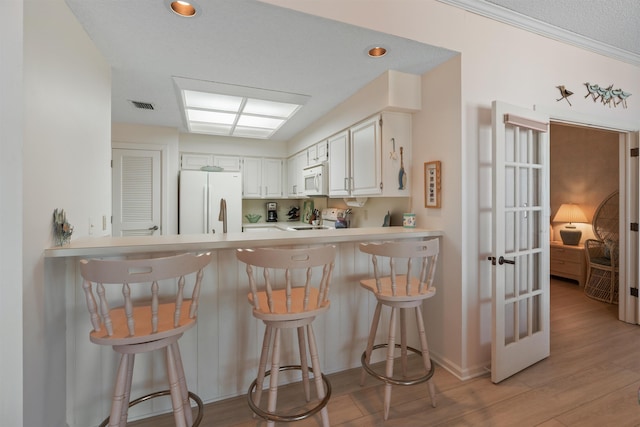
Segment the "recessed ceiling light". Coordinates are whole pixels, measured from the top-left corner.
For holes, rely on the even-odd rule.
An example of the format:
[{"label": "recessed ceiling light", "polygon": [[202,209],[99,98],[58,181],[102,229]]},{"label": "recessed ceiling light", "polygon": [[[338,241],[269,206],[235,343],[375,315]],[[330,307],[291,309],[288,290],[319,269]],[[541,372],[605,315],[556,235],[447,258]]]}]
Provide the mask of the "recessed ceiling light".
[{"label": "recessed ceiling light", "polygon": [[386,55],[387,51],[384,47],[377,46],[368,50],[368,55],[371,57],[381,57],[385,55]]},{"label": "recessed ceiling light", "polygon": [[195,15],[196,11],[195,7],[190,3],[182,0],[172,1],[170,4],[172,11],[181,16],[186,17],[191,17]]}]

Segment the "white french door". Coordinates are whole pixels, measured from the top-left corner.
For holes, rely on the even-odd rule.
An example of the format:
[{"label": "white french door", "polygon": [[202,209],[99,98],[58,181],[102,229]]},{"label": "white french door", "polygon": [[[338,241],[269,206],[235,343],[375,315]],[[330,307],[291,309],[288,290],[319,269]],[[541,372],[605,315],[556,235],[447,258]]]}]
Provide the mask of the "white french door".
[{"label": "white french door", "polygon": [[493,128],[492,153],[493,162],[492,261],[492,380],[495,384],[546,357],[550,354],[549,240],[549,158],[548,115],[494,101],[492,111]]}]

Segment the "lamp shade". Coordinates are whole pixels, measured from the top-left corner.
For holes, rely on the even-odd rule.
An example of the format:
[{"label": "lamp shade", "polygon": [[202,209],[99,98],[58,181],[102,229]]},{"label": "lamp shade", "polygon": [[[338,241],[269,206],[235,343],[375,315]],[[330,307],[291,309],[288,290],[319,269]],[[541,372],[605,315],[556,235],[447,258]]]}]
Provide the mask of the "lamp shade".
[{"label": "lamp shade", "polygon": [[577,230],[573,223],[583,223],[587,222],[587,218],[581,209],[576,204],[562,204],[558,210],[553,220],[555,222],[559,222],[570,223],[564,227],[566,228],[560,230],[560,233],[563,244],[568,245],[578,245],[580,241],[582,234],[581,230]]},{"label": "lamp shade", "polygon": [[558,210],[553,220],[554,222],[577,223],[586,223],[587,219],[584,213],[578,205],[572,203],[568,204],[562,204]]}]

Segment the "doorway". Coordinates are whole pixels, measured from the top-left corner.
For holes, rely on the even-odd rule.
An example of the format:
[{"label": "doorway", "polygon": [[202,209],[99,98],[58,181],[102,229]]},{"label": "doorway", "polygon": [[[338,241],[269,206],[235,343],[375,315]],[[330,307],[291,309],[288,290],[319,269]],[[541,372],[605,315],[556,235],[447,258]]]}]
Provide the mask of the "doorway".
[{"label": "doorway", "polygon": [[[551,273],[554,277],[572,280],[583,289],[587,279],[588,267],[585,255],[585,242],[589,239],[599,239],[594,234],[592,225],[594,216],[601,203],[614,192],[620,190],[620,142],[621,134],[616,131],[571,124],[552,122],[550,128],[550,184],[551,242],[550,258]],[[582,233],[579,242],[567,245],[563,244],[560,232],[566,230],[566,223],[553,221],[560,207],[565,204],[572,204],[585,216],[580,222],[573,224],[576,230]],[[619,221],[623,221],[619,212]]]}]

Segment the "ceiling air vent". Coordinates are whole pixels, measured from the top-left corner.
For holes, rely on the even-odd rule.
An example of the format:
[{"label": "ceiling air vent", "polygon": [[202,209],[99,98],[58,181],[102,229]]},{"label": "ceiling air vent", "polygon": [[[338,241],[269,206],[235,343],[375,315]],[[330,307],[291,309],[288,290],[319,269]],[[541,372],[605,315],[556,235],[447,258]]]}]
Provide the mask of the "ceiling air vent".
[{"label": "ceiling air vent", "polygon": [[154,110],[154,108],[153,104],[145,102],[135,101],[132,100],[130,101],[135,108],[147,110]]}]

